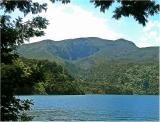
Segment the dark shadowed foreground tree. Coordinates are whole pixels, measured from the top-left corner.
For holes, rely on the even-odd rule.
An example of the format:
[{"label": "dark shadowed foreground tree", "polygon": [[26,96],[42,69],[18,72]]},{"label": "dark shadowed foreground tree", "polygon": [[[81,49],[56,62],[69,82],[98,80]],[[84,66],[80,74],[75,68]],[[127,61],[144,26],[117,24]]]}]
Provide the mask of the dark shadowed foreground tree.
[{"label": "dark shadowed foreground tree", "polygon": [[4,12],[1,16],[1,22],[0,26],[1,32],[1,70],[2,74],[1,81],[2,79],[1,85],[2,89],[1,90],[1,120],[4,121],[13,120],[15,121],[19,119],[23,116],[22,113],[24,110],[28,110],[30,108],[31,102],[27,100],[22,101],[22,100],[17,99],[15,96],[15,88],[22,85],[29,84],[31,85],[40,80],[38,76],[42,76],[37,72],[37,69],[35,73],[33,70],[26,70],[26,67],[22,67],[21,63],[15,63],[15,61],[18,56],[14,51],[18,45],[22,44],[26,40],[27,40],[31,37],[44,35],[43,28],[44,30],[47,26],[48,22],[45,18],[38,16],[29,21],[24,22],[23,23],[22,18],[18,17],[19,18],[14,19],[10,16],[15,9],[17,9],[26,15],[30,13],[35,14],[37,14],[43,10],[46,10],[46,4],[41,5],[37,2],[33,2],[30,0],[19,1],[15,1],[3,0],[0,4],[1,9],[5,10],[4,11]]},{"label": "dark shadowed foreground tree", "polygon": [[[117,20],[121,18],[122,16],[127,17],[131,16],[137,21],[144,26],[145,26],[148,21],[148,17],[153,15],[158,14],[158,13],[160,9],[160,6],[157,2],[156,4],[156,0],[91,0],[89,1],[95,5],[95,7],[99,7],[101,12],[105,12],[113,3],[117,3],[117,5],[113,12],[113,18],[117,19]],[[49,0],[53,2],[58,1],[62,1],[64,3],[68,3],[73,1],[71,0]]]},{"label": "dark shadowed foreground tree", "polygon": [[153,0],[91,0],[92,3],[94,3],[95,7],[100,7],[100,11],[105,12],[105,10],[106,10],[115,2],[119,3],[119,7],[118,5],[113,12],[113,18],[118,19],[120,19],[122,16],[127,17],[131,16],[137,21],[144,26],[146,25],[146,22],[148,22],[148,17],[150,16],[154,16],[152,15],[158,14],[160,8],[158,7],[160,7],[158,3],[157,3]]},{"label": "dark shadowed foreground tree", "polygon": [[[40,36],[44,35],[44,33],[43,29],[46,29],[48,22],[45,18],[36,15],[41,12],[47,10],[47,5],[46,3],[40,4],[38,2],[34,2],[31,0],[14,1],[8,0],[2,0],[1,2],[0,0],[1,15],[0,19],[1,23],[0,22],[1,36],[1,70],[2,74],[1,81],[2,79],[1,85],[2,89],[1,90],[1,120],[4,121],[12,120],[16,121],[17,120],[22,119],[23,115],[22,112],[26,110],[29,110],[31,103],[31,102],[27,100],[25,101],[20,100],[15,97],[15,91],[17,87],[21,87],[23,85],[28,85],[33,86],[34,82],[39,82],[42,80],[43,76],[39,70],[31,68],[27,68],[27,66],[23,66],[23,62],[18,62],[18,55],[15,51],[18,45],[20,45],[29,40],[29,38],[36,36]],[[16,9],[17,10],[18,10],[24,14],[24,16],[25,16],[30,13],[35,15],[35,17],[30,20],[24,22],[20,16],[16,18],[12,15]],[[30,70],[26,70],[26,68],[28,69]],[[63,0],[62,3],[64,3]]]},{"label": "dark shadowed foreground tree", "polygon": [[28,100],[21,100],[16,98],[15,96],[15,92],[17,87],[29,86],[30,89],[34,84],[43,80],[43,74],[36,68],[38,67],[30,67],[26,65],[21,61],[18,59],[16,60],[15,60],[13,64],[2,64],[1,67],[1,72],[2,76],[1,78],[2,82],[1,95],[1,119],[6,121],[11,120],[15,120],[13,121],[19,120],[23,120],[22,115],[23,117],[23,111],[31,109],[30,108],[30,104],[31,106],[32,102]]},{"label": "dark shadowed foreground tree", "polygon": [[[1,60],[2,82],[1,87],[2,85],[1,104],[1,120],[17,120],[21,118],[20,112],[29,109],[31,102],[29,101],[22,101],[14,97],[15,93],[15,88],[20,86],[22,84],[24,85],[36,82],[41,80],[41,78],[36,76],[41,76],[38,70],[34,71],[33,69],[27,70],[26,71],[26,67],[22,67],[22,65],[19,61],[18,66],[15,62],[18,56],[15,52],[16,47],[24,43],[24,41],[29,40],[29,38],[36,36],[43,36],[44,34],[43,29],[47,28],[48,21],[44,17],[37,16],[30,20],[24,22],[21,17],[13,18],[12,13],[17,9],[25,15],[25,16],[30,13],[36,15],[41,12],[47,10],[47,3],[41,4],[37,2],[32,2],[32,0],[17,0],[13,1],[9,0],[0,0],[0,7],[3,12],[1,12],[1,16],[0,20],[1,22],[0,26],[1,32]],[[151,15],[157,14],[159,10],[159,6],[155,2],[150,0],[143,1],[137,1],[129,0],[131,1],[117,0],[108,1],[100,0],[94,0],[90,1],[97,7],[100,7],[100,10],[104,12],[116,1],[121,4],[115,9],[113,17],[117,19],[121,18],[123,16],[132,16],[141,24],[145,25],[147,21],[148,16]],[[53,2],[57,1],[61,1],[63,3],[67,3],[71,1],[67,0],[50,0]]]}]

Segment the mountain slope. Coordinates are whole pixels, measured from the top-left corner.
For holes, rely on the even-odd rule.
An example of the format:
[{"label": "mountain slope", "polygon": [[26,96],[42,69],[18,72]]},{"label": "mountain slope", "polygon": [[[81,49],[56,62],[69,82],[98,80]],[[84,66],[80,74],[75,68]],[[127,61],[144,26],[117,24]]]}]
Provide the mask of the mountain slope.
[{"label": "mountain slope", "polygon": [[[43,55],[42,51],[44,51],[44,55],[47,55],[51,57],[57,56],[66,60],[76,60],[81,58],[86,57],[95,53],[96,52],[97,52],[105,47],[107,43],[110,43],[110,41],[108,41],[98,38],[78,38],[76,39],[70,39],[61,41],[43,40],[43,41],[30,44],[22,45],[18,50],[19,53],[24,56],[32,57],[34,55],[34,51],[35,53],[39,53],[36,51],[40,51],[41,53],[41,55]],[[32,52],[33,54],[29,53]],[[98,42],[100,43],[97,43]],[[49,54],[46,54],[47,53]]]},{"label": "mountain slope", "polygon": [[117,59],[134,59],[144,57],[153,57],[158,55],[158,47],[143,48],[139,48],[133,43],[129,41],[123,39],[119,39],[114,41],[93,37],[87,37],[89,38],[84,38],[70,39],[59,41],[45,40],[38,42],[29,44],[25,44],[19,47],[18,49],[18,53],[25,57],[30,58],[45,59],[52,60],[56,59],[61,60],[75,61],[80,60],[83,58],[87,58],[94,55],[96,57],[104,57]]},{"label": "mountain slope", "polygon": [[112,40],[107,40],[93,37],[84,38],[70,39],[59,41],[45,40],[38,42],[29,44],[25,44],[19,47],[17,51],[24,57],[28,58],[37,59],[47,59],[51,61],[55,61],[63,65],[69,72],[73,76],[74,76],[84,89],[85,93],[102,93],[131,94],[158,94],[159,82],[158,80],[159,76],[158,64],[159,58],[159,47],[154,47],[140,48],[136,46],[133,42],[128,41],[124,39]]}]

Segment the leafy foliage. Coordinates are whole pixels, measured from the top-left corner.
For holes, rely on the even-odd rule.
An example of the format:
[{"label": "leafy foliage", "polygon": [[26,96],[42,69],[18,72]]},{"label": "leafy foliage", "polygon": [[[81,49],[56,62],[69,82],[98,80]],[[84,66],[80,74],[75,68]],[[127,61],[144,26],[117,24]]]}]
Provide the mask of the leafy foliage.
[{"label": "leafy foliage", "polygon": [[31,67],[37,67],[35,71],[38,71],[42,74],[38,74],[35,76],[41,75],[39,76],[43,76],[43,78],[39,83],[38,81],[35,85],[31,85],[34,87],[30,87],[26,85],[22,87],[17,88],[16,90],[16,94],[52,94],[83,94],[83,92],[80,87],[80,86],[77,82],[72,76],[68,74],[67,70],[63,67],[54,62],[50,62],[46,60],[39,60],[41,61],[35,60],[31,60],[23,58],[23,62],[27,65]]},{"label": "leafy foliage", "polygon": [[58,65],[54,62],[50,62],[46,60],[43,61],[23,59],[24,60],[20,59],[15,60],[13,64],[2,64],[1,70],[2,72],[2,86],[3,84],[2,91],[2,97],[1,95],[2,103],[1,109],[2,111],[2,120],[16,120],[25,118],[27,118],[22,115],[24,113],[20,111],[22,111],[29,110],[30,104],[31,106],[31,101],[22,101],[12,96],[18,95],[31,94],[83,94],[83,92],[80,87],[80,86],[71,75],[68,74],[68,73],[62,66]]},{"label": "leafy foliage", "polygon": [[[113,62],[108,62],[100,63],[94,66],[86,71],[82,74],[80,74],[81,78],[82,79],[88,83],[85,87],[88,87],[88,88],[89,91],[94,93],[94,91],[93,89],[97,88],[98,91],[101,91],[101,93],[112,94],[159,94],[159,89],[158,91],[159,85],[159,75],[158,64],[156,64],[150,63],[152,64],[146,63],[137,63],[139,62],[131,63],[115,62],[111,61]],[[94,88],[93,85],[88,84],[94,84]],[[90,87],[91,85],[91,88],[89,88]],[[85,78],[84,76],[85,74]]]},{"label": "leafy foliage", "polygon": [[140,1],[136,0],[138,1],[130,0],[111,0],[107,1],[103,0],[91,0],[92,3],[94,3],[95,7],[100,7],[100,11],[105,12],[105,10],[109,8],[114,2],[118,2],[120,4],[119,6],[115,8],[113,16],[113,18],[118,19],[119,19],[123,16],[126,17],[133,16],[136,21],[137,21],[144,26],[147,24],[145,23],[149,21],[147,19],[149,15],[153,16],[155,14],[159,13],[159,4],[158,4],[154,1],[150,0]]},{"label": "leafy foliage", "polygon": [[[124,17],[128,17],[131,16],[137,21],[144,26],[145,26],[148,21],[148,17],[153,15],[158,14],[160,9],[159,8],[160,6],[157,1],[157,4],[156,1],[152,0],[138,1],[140,0],[90,0],[90,2],[94,4],[95,7],[99,7],[101,12],[105,12],[113,3],[117,3],[117,4],[113,12],[113,16],[112,17],[118,20],[119,19],[124,16]],[[68,3],[73,1],[71,0],[50,0],[54,3],[56,1],[61,1],[63,3]]]},{"label": "leafy foliage", "polygon": [[[2,33],[1,44],[1,48],[2,62],[6,63],[10,63],[13,61],[10,59],[15,59],[13,58],[19,56],[13,53],[13,49],[14,51],[16,48],[16,47],[24,42],[24,40],[28,40],[31,37],[37,36],[41,36],[44,35],[44,32],[41,30],[38,29],[44,29],[48,26],[45,26],[48,24],[47,20],[43,18],[38,16],[38,17],[33,18],[33,21],[28,21],[24,23],[22,22],[22,18],[17,19],[16,23],[15,21],[11,22],[10,18],[11,20],[10,16],[3,15],[1,18],[1,24],[0,28]],[[8,36],[8,35],[12,35],[13,36]]]},{"label": "leafy foliage", "polygon": [[46,10],[46,4],[41,5],[37,2],[33,2],[30,0],[18,1],[14,1],[4,0],[0,2],[0,6],[2,10],[3,14],[2,13],[0,18],[1,24],[0,23],[1,34],[1,66],[2,64],[1,70],[2,74],[1,81],[2,79],[1,90],[1,120],[3,121],[16,120],[24,118],[24,113],[22,116],[22,112],[26,110],[29,110],[31,103],[30,101],[26,100],[27,101],[22,101],[14,97],[15,95],[16,88],[25,85],[32,86],[36,81],[40,81],[41,77],[37,76],[37,74],[41,76],[37,70],[32,69],[21,62],[17,61],[16,63],[15,61],[18,57],[18,56],[15,51],[16,47],[21,44],[23,43],[31,37],[36,36],[40,36],[44,35],[43,29],[47,28],[48,21],[44,18],[38,16],[29,21],[23,22],[21,17],[15,19],[11,18],[11,13],[16,9],[18,9],[25,15],[29,14],[27,13],[37,14],[41,12],[42,10]]},{"label": "leafy foliage", "polygon": [[16,9],[20,9],[18,10],[21,11],[23,13],[25,14],[23,15],[27,15],[28,13],[37,14],[42,12],[42,10],[47,10],[47,5],[46,3],[42,4],[40,4],[37,2],[32,2],[32,0],[15,1],[5,0],[3,0],[0,4],[1,8],[4,9],[5,13],[7,12],[11,13],[12,12]]},{"label": "leafy foliage", "polygon": [[[29,110],[31,103],[32,105],[31,101],[26,100],[22,101],[14,97],[17,87],[21,87],[25,85],[26,84],[29,86],[31,86],[37,81],[40,81],[42,75],[41,75],[36,72],[30,69],[32,68],[25,66],[24,65],[22,62],[18,61],[13,64],[6,64],[8,65],[2,64],[1,71],[2,76],[1,78],[2,82],[1,97],[2,101],[1,102],[1,119],[6,121],[10,120],[14,120],[21,119],[21,115],[22,113],[21,111]],[[35,74],[40,75],[40,76],[37,77]],[[35,80],[36,78],[36,81]]]}]

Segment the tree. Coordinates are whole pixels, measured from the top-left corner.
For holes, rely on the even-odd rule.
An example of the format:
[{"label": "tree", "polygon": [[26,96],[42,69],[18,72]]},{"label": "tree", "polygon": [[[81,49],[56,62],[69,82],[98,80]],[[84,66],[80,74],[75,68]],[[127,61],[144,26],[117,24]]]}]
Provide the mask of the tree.
[{"label": "tree", "polygon": [[1,81],[2,86],[1,91],[1,120],[6,121],[11,120],[15,121],[19,119],[22,119],[22,115],[23,111],[28,110],[30,109],[30,105],[32,105],[31,101],[27,100],[21,100],[16,98],[15,96],[15,92],[18,87],[22,87],[28,85],[29,87],[34,86],[35,83],[40,81],[43,80],[43,76],[39,70],[34,70],[30,68],[32,67],[27,66],[22,62],[18,60],[12,64],[7,64],[9,65],[3,64],[1,66],[1,71],[2,77],[1,76],[2,83]]},{"label": "tree", "polygon": [[141,1],[137,0],[105,0],[107,1],[103,0],[91,0],[92,3],[94,3],[95,7],[100,7],[100,11],[105,12],[105,10],[109,8],[114,2],[116,2],[120,3],[120,6],[117,6],[114,11],[113,14],[113,18],[118,19],[119,19],[123,16],[126,17],[133,16],[136,21],[137,21],[144,26],[145,26],[147,21],[148,16],[153,16],[154,14],[158,14],[160,6],[158,6],[160,5],[155,3],[157,2],[150,0]]},{"label": "tree", "polygon": [[[46,4],[41,5],[37,2],[33,2],[30,0],[18,1],[14,1],[4,0],[0,3],[0,7],[4,10],[4,14],[2,15],[1,16],[1,22],[0,26],[1,32],[1,63],[2,67],[1,69],[2,73],[1,84],[2,89],[1,96],[1,120],[4,121],[12,120],[17,121],[15,120],[21,119],[22,115],[21,112],[30,108],[31,102],[27,100],[23,101],[16,98],[15,95],[15,89],[22,84],[26,84],[30,83],[25,81],[29,81],[34,82],[34,80],[39,80],[37,76],[33,71],[30,75],[26,75],[25,69],[20,66],[14,65],[14,61],[18,56],[14,51],[18,45],[23,44],[25,40],[27,40],[31,37],[36,36],[40,36],[44,35],[43,28],[44,30],[47,26],[48,22],[45,18],[38,16],[29,21],[23,22],[21,17],[20,19],[20,17],[13,20],[10,15],[16,8],[20,11],[24,13],[24,15],[27,15],[28,13],[37,14],[43,10],[46,10]],[[27,73],[31,73],[28,70],[27,71]]]},{"label": "tree", "polygon": [[[148,17],[157,14],[160,10],[160,5],[153,0],[122,0],[90,0],[90,2],[94,4],[95,7],[100,7],[100,11],[103,12],[105,12],[112,4],[118,2],[116,3],[120,3],[119,4],[115,9],[113,12],[113,18],[117,19],[117,20],[121,18],[122,16],[127,17],[131,16],[137,21],[144,26],[145,26],[148,21]],[[68,3],[72,1],[73,0],[62,0],[63,3]],[[50,0],[53,2],[57,1],[56,0]],[[58,1],[60,1],[61,0],[57,0]]]},{"label": "tree", "polygon": [[[12,59],[16,58],[17,56],[14,52],[13,54],[13,50],[15,50],[18,45],[22,44],[31,37],[44,35],[44,32],[41,30],[44,29],[47,27],[48,22],[46,19],[39,16],[36,17],[31,20],[33,21],[30,21],[22,22],[22,18],[20,18],[20,17],[15,20],[12,20],[11,16],[7,15],[5,15],[7,13],[11,13],[16,8],[17,8],[26,15],[31,12],[32,14],[36,14],[42,11],[42,10],[46,10],[46,4],[40,5],[37,3],[33,3],[30,1],[10,1],[4,0],[0,5],[4,10],[4,15],[2,15],[1,18],[1,27],[0,25],[1,33],[1,49],[2,63],[9,64],[7,63],[12,63]],[[8,36],[11,35],[13,36]]]}]

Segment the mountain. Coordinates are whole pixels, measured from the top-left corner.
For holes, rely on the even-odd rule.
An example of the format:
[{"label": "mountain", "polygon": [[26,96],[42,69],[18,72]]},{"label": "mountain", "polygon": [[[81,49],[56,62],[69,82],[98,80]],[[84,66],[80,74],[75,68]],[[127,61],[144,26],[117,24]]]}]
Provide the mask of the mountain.
[{"label": "mountain", "polygon": [[[100,55],[104,53],[108,56],[113,58],[114,57],[129,57],[127,56],[132,55],[138,57],[139,57],[142,55],[153,55],[158,53],[158,47],[140,48],[139,48],[132,42],[128,41],[124,39],[119,39],[114,41],[110,40],[103,39],[94,37],[89,37],[87,38],[82,38],[70,39],[59,41],[45,40],[38,42],[34,43],[26,44],[23,45],[18,48],[18,53],[19,53],[24,56],[30,58],[32,58],[36,56],[36,58],[45,58],[50,60],[53,58],[58,57],[67,60],[75,60],[87,57],[92,55],[96,53],[99,53]],[[137,54],[138,51],[138,56]]]},{"label": "mountain", "polygon": [[[102,39],[98,38],[79,38],[77,39],[71,39],[59,41],[45,40],[43,40],[43,41],[30,44],[26,44],[21,46],[18,50],[18,52],[24,56],[31,57],[35,55],[33,54],[38,54],[38,53],[42,55],[43,58],[45,54],[45,56],[46,58],[51,57],[49,58],[50,60],[52,56],[53,57],[57,56],[63,59],[68,60],[76,60],[81,58],[86,57],[93,54],[97,52],[106,46],[107,43],[110,43],[110,41],[106,41]],[[32,53],[32,54],[30,53],[31,51]],[[38,57],[40,58],[39,55]]]},{"label": "mountain", "polygon": [[159,47],[154,47],[140,48],[136,46],[133,42],[125,40],[125,39],[112,40],[108,40],[95,37],[89,37],[87,38],[80,38],[63,40],[61,41],[45,40],[38,42],[35,43],[25,44],[19,47],[17,51],[22,56],[27,58],[40,59],[47,59],[53,61],[53,60],[59,62],[63,63],[67,61],[67,62],[82,66],[87,66],[84,68],[90,67],[90,65],[93,65],[100,60],[119,60],[130,61],[134,62],[137,61],[154,62],[158,61]]},{"label": "mountain", "polygon": [[158,64],[159,60],[159,47],[152,47],[140,48],[136,46],[133,42],[123,39],[112,40],[108,40],[95,37],[90,37],[86,38],[80,38],[63,40],[61,41],[45,40],[38,42],[27,44],[21,45],[16,51],[23,57],[34,59],[47,59],[51,61],[55,61],[59,63],[65,67],[69,72],[73,76],[74,76],[81,85],[85,92],[86,93],[100,93],[104,94],[104,93],[127,94],[158,94],[159,83],[158,78],[159,80],[159,72],[158,68],[159,68]]}]

